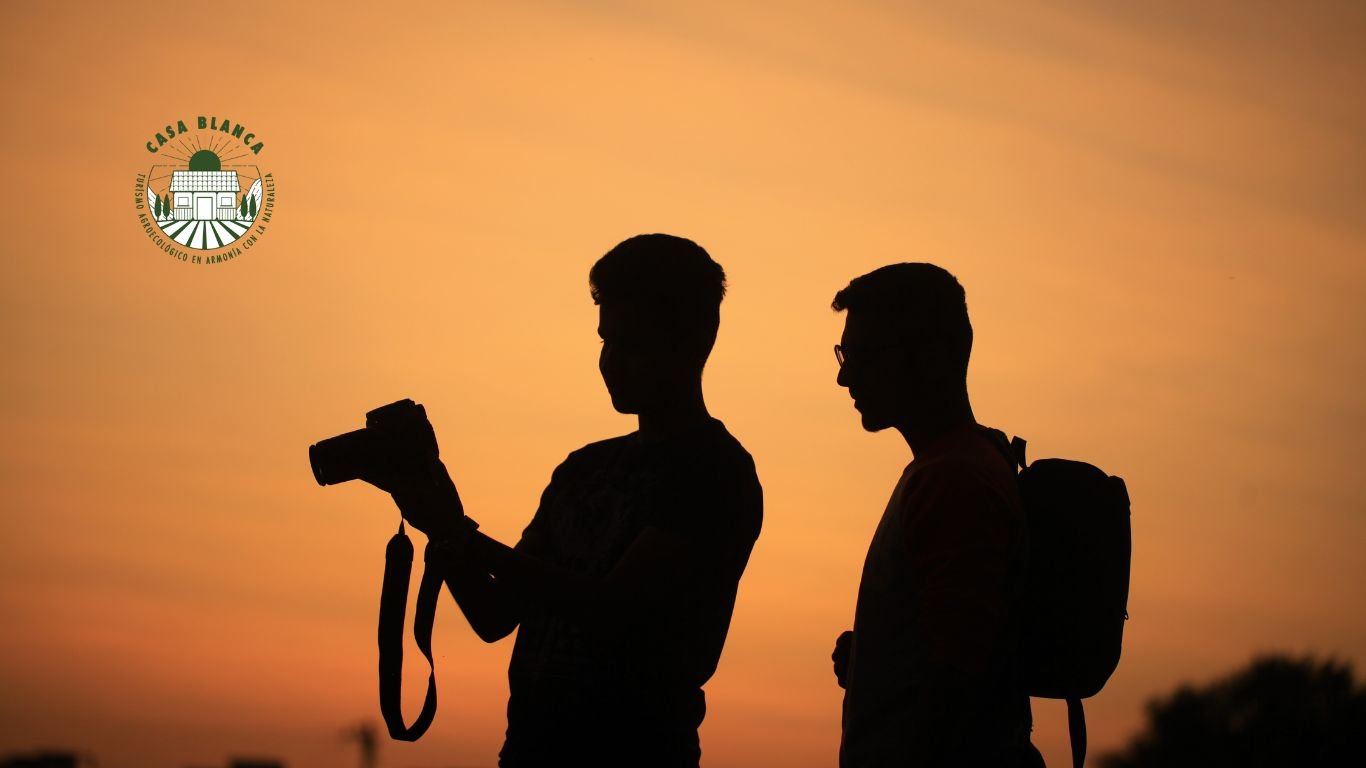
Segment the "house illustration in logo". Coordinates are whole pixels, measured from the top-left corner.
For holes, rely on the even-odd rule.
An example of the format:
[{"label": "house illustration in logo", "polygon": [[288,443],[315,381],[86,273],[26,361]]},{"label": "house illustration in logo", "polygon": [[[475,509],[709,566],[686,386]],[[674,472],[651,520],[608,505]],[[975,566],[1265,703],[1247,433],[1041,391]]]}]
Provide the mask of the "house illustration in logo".
[{"label": "house illustration in logo", "polygon": [[240,191],[237,172],[221,170],[220,159],[210,150],[200,150],[189,159],[189,170],[173,172],[170,189],[173,200],[173,217],[178,220],[235,220],[238,216],[237,198]]},{"label": "house illustration in logo", "polygon": [[181,245],[203,250],[226,247],[244,235],[252,225],[261,203],[261,181],[258,177],[252,181],[251,187],[244,196],[238,171],[222,169],[220,157],[212,150],[202,149],[190,155],[187,170],[173,170],[165,201],[165,208],[156,221],[163,231]]}]

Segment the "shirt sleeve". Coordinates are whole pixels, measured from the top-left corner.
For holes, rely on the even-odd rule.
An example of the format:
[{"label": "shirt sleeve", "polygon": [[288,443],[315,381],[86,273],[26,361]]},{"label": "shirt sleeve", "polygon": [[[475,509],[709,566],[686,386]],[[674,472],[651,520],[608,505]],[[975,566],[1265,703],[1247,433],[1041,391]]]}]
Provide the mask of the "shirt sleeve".
[{"label": "shirt sleeve", "polygon": [[679,463],[667,477],[661,477],[652,495],[649,525],[673,533],[682,539],[705,561],[719,561],[729,565],[724,570],[728,576],[739,577],[759,532],[762,516],[762,492],[751,460],[745,454]]},{"label": "shirt sleeve", "polygon": [[549,556],[554,538],[551,530],[554,524],[555,502],[574,473],[575,455],[572,453],[554,469],[549,483],[543,491],[537,509],[514,548],[518,551],[543,559]]}]

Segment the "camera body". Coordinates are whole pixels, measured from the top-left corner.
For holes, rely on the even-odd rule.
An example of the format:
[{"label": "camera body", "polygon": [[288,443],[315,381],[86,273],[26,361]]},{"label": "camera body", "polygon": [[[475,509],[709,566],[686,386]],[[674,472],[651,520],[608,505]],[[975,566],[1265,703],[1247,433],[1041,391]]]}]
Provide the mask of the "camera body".
[{"label": "camera body", "polygon": [[326,439],[309,446],[309,457],[314,476],[319,485],[331,485],[368,476],[392,475],[406,467],[426,466],[440,457],[434,432],[422,406],[409,399],[404,399],[367,412],[365,428]]}]

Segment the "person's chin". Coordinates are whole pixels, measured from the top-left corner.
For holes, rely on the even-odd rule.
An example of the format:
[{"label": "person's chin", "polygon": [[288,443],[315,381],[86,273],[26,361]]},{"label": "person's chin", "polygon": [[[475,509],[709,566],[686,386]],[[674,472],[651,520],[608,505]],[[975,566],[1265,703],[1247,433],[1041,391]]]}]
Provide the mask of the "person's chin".
[{"label": "person's chin", "polygon": [[877,432],[887,428],[891,425],[886,419],[882,418],[874,411],[865,410],[862,408],[858,408],[861,419],[862,426],[866,431],[873,432]]},{"label": "person's chin", "polygon": [[880,421],[871,419],[865,416],[862,421],[862,425],[865,430],[869,432],[878,432],[888,428],[889,425]]},{"label": "person's chin", "polygon": [[614,409],[619,413],[627,415],[635,415],[639,413],[639,409],[636,404],[616,394],[611,394],[611,401]]}]

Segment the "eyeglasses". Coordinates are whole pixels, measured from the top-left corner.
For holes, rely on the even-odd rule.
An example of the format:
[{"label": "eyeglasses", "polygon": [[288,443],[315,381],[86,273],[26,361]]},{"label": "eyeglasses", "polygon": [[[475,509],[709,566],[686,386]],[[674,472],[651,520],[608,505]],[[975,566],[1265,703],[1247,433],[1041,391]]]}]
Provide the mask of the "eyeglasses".
[{"label": "eyeglasses", "polygon": [[869,352],[901,346],[901,342],[894,342],[892,343],[870,347],[850,347],[847,345],[838,344],[834,345],[834,352],[837,362],[841,368],[846,364],[851,352],[856,352],[856,357],[861,357]]}]

